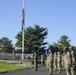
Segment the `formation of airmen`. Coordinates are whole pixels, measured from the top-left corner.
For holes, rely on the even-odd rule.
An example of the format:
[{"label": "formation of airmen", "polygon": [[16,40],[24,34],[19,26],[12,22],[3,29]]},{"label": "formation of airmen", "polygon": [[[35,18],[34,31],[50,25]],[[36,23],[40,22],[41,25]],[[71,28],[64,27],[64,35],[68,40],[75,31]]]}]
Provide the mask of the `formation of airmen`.
[{"label": "formation of airmen", "polygon": [[59,73],[62,73],[60,72],[64,69],[66,71],[66,75],[76,75],[76,54],[72,46],[71,45],[68,49],[67,45],[66,47],[64,47],[62,55],[61,52],[56,52],[53,54],[51,49],[47,50],[46,49],[47,63],[46,67],[47,65],[47,70],[49,71],[49,75],[53,75],[53,72],[56,71]]}]

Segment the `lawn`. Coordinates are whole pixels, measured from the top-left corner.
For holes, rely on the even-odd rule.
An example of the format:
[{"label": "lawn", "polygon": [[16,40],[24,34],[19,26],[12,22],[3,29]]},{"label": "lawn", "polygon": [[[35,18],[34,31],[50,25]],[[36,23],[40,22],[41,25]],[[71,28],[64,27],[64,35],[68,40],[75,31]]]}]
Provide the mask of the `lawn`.
[{"label": "lawn", "polygon": [[22,66],[18,66],[15,64],[11,64],[4,62],[0,62],[0,73],[4,72],[8,72],[18,70],[25,69],[29,67]]}]

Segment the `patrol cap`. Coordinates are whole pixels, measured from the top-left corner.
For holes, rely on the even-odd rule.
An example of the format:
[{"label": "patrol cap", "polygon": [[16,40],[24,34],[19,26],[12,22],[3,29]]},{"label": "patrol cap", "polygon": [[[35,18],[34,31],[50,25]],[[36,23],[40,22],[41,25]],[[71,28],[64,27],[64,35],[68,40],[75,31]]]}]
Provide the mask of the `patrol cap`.
[{"label": "patrol cap", "polygon": [[48,52],[52,52],[52,49],[50,48],[49,47]]},{"label": "patrol cap", "polygon": [[48,50],[52,51],[52,49],[50,47]]}]

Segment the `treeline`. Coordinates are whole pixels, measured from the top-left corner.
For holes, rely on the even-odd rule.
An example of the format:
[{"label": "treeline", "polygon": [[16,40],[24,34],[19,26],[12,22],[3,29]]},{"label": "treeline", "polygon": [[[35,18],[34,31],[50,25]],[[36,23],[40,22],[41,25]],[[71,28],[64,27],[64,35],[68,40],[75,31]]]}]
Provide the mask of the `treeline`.
[{"label": "treeline", "polygon": [[[24,52],[27,53],[33,53],[35,50],[38,54],[42,54],[45,53],[45,49],[47,48],[48,42],[45,41],[45,40],[47,37],[48,33],[48,29],[43,27],[38,26],[40,25],[36,25],[33,27],[30,26],[28,27],[24,30],[25,35],[24,33]],[[17,40],[14,48],[14,45],[13,47],[12,40],[8,40],[10,39],[6,37],[2,37],[0,40],[0,52],[3,53],[10,53],[14,52],[21,53],[22,51],[22,31],[18,32],[20,33],[17,33],[16,37],[15,37]],[[58,51],[63,50],[64,47],[66,46],[70,47],[68,46],[71,46],[70,41],[72,41],[68,39],[70,38],[66,35],[62,35],[58,41],[56,42],[58,43],[54,42],[54,43],[49,45],[49,49],[51,47],[53,49],[53,53],[54,52]],[[76,49],[76,48],[74,45],[73,47]],[[50,39],[51,41],[51,38]]]}]

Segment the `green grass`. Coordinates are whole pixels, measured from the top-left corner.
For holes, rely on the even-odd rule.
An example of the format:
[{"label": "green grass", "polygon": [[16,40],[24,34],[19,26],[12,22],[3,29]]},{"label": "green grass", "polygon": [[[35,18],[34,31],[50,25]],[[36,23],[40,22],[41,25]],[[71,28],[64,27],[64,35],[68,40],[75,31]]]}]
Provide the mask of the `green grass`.
[{"label": "green grass", "polygon": [[18,66],[14,64],[10,64],[5,62],[0,62],[0,73],[5,72],[11,72],[12,71],[24,69],[29,67],[22,66]]}]

